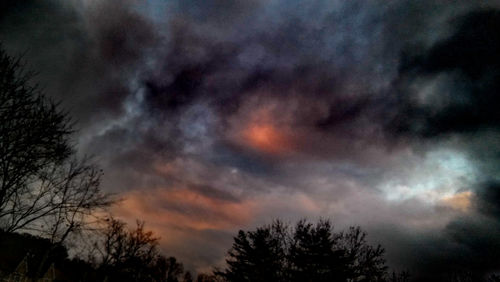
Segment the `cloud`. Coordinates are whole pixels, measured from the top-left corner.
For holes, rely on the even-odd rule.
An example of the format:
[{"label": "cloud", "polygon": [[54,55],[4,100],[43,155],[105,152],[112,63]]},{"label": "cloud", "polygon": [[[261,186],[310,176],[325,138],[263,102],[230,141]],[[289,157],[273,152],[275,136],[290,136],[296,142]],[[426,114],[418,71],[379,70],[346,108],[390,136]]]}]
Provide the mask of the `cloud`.
[{"label": "cloud", "polygon": [[[4,1],[0,10],[0,39],[13,54],[27,50],[26,59],[40,74],[39,78],[53,98],[61,100],[78,122],[81,153],[95,154],[106,172],[102,189],[123,193],[125,201],[116,211],[126,219],[143,218],[164,237],[163,247],[197,269],[220,263],[235,231],[269,222],[274,216],[293,221],[302,217],[331,216],[341,226],[360,224],[374,234],[374,240],[386,241],[391,264],[436,274],[452,262],[459,265],[490,258],[498,248],[491,226],[499,214],[496,202],[500,150],[498,121],[499,21],[498,4],[493,1],[455,1],[454,6],[444,1],[291,1],[146,1],[47,1]],[[479,273],[492,270],[496,265],[474,263],[470,266]]]},{"label": "cloud", "polygon": [[[448,223],[442,233],[429,233],[423,236],[422,242],[429,250],[425,252],[417,252],[413,262],[409,265],[413,264],[415,276],[423,281],[442,281],[446,275],[463,271],[467,271],[477,279],[482,279],[486,274],[500,271],[500,266],[497,261],[498,255],[500,252],[500,243],[497,239],[499,235],[498,215],[494,211],[498,205],[498,201],[494,203],[494,199],[480,192],[476,197],[470,199],[473,210],[455,218]],[[478,186],[478,191],[489,191],[485,193],[497,193],[498,185],[489,183]],[[434,234],[441,234],[437,236]]]},{"label": "cloud", "polygon": [[396,128],[402,131],[412,132],[424,136],[431,137],[442,134],[453,133],[475,132],[491,128],[497,129],[498,123],[497,99],[499,66],[498,50],[500,46],[498,31],[500,24],[500,13],[496,10],[479,10],[467,14],[456,19],[457,26],[451,36],[435,44],[423,53],[411,58],[403,58],[404,63],[401,67],[403,90],[408,89],[400,101],[404,106],[396,119],[399,124]]}]

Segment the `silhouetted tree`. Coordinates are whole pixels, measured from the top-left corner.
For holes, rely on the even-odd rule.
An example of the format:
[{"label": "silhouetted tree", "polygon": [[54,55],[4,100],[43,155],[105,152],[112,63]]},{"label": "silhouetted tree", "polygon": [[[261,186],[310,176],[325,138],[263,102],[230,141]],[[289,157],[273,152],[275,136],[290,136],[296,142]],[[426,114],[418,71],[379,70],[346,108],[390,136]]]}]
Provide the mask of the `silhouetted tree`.
[{"label": "silhouetted tree", "polygon": [[256,231],[244,231],[240,230],[237,236],[234,240],[233,246],[229,252],[227,262],[228,268],[223,272],[218,273],[228,281],[286,281],[284,274],[286,271],[284,262],[286,259],[286,242],[283,237],[285,234],[285,227],[282,223],[277,221],[271,225],[258,228]]},{"label": "silhouetted tree", "polygon": [[158,238],[154,236],[153,232],[144,230],[144,222],[137,222],[136,228],[132,230],[128,230],[125,223],[110,217],[102,233],[102,237],[94,244],[97,254],[94,260],[102,274],[107,277],[108,281],[155,281],[178,282],[183,273],[183,266],[173,257],[166,258],[160,254],[157,247],[158,243]]},{"label": "silhouetted tree", "polygon": [[165,261],[167,262],[166,267],[167,265],[166,277],[166,281],[169,282],[176,282],[180,281],[179,279],[182,275],[184,271],[183,265],[177,261],[175,257],[170,257]]},{"label": "silhouetted tree", "polygon": [[186,272],[185,273],[183,278],[183,282],[193,282],[193,278],[191,273],[188,271]]},{"label": "silhouetted tree", "polygon": [[500,282],[500,276],[496,274],[491,274],[488,278],[488,282]]},{"label": "silhouetted tree", "polygon": [[406,282],[410,281],[410,275],[408,272],[404,271],[399,273],[393,272],[392,273],[387,279],[387,281],[392,282]]},{"label": "silhouetted tree", "polygon": [[53,242],[62,243],[70,233],[80,230],[88,221],[88,216],[112,203],[110,196],[101,192],[99,186],[101,171],[87,159],[78,161],[72,155],[74,151],[69,139],[72,132],[72,124],[66,113],[62,112],[57,105],[45,97],[38,87],[29,85],[32,74],[24,71],[20,60],[9,56],[0,46],[0,230],[11,232],[24,230],[48,238]]},{"label": "silhouetted tree", "polygon": [[465,270],[461,270],[459,271],[455,271],[451,273],[448,273],[445,281],[448,282],[472,282],[484,280],[482,279],[472,272]]},{"label": "silhouetted tree", "polygon": [[387,273],[384,256],[385,250],[380,245],[373,247],[366,242],[366,233],[362,231],[360,227],[350,227],[348,232],[341,232],[339,236],[336,248],[344,251],[347,259],[349,272],[348,279],[355,281],[384,281]]},{"label": "silhouetted tree", "polygon": [[220,278],[220,277],[216,275],[211,275],[203,273],[201,273],[197,275],[197,277],[196,282],[215,282],[224,281],[218,278]]},{"label": "silhouetted tree", "polygon": [[27,194],[31,189],[31,183],[38,180],[39,174],[48,166],[59,163],[71,154],[72,149],[69,143],[69,138],[72,131],[70,121],[66,114],[58,109],[57,105],[46,98],[41,92],[38,86],[30,86],[28,82],[32,78],[32,74],[24,71],[20,59],[9,56],[0,46],[0,220],[4,221],[8,217],[16,210],[16,203],[11,200],[21,194]]},{"label": "silhouetted tree", "polygon": [[85,161],[72,160],[56,165],[47,167],[37,182],[32,184],[32,189],[23,193],[16,193],[12,195],[10,201],[12,205],[8,211],[9,215],[4,217],[4,231],[11,232],[21,230],[29,230],[49,239],[55,243],[62,243],[70,233],[82,229],[89,221],[89,217],[99,210],[107,207],[112,203],[112,199],[106,194],[102,193],[99,187],[100,183],[101,171],[94,165]]},{"label": "silhouetted tree", "polygon": [[358,227],[352,227],[346,232],[334,233],[331,224],[328,220],[321,220],[315,224],[301,220],[292,228],[278,221],[270,225],[260,227],[255,231],[240,231],[234,239],[233,247],[228,251],[227,266],[225,270],[215,273],[226,281],[367,281],[386,281],[387,275],[384,257],[384,251],[380,246],[372,247],[366,241],[366,234]]},{"label": "silhouetted tree", "polygon": [[330,221],[320,220],[315,226],[303,220],[298,222],[294,230],[293,239],[289,252],[292,277],[294,281],[345,281],[349,275],[349,269],[345,267],[348,263],[345,250],[336,247],[338,239],[333,233]]}]

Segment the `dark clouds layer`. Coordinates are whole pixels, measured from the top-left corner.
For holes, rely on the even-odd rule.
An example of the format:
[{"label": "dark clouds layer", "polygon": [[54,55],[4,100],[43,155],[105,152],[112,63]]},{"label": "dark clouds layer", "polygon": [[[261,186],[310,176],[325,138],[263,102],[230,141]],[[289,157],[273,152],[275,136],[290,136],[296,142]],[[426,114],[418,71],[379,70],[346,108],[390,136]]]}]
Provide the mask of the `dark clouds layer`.
[{"label": "dark clouds layer", "polygon": [[[437,42],[420,54],[410,57],[403,57],[396,89],[404,94],[400,100],[402,105],[394,123],[390,123],[390,127],[400,133],[436,141],[446,138],[457,138],[467,145],[474,138],[491,134],[498,137],[500,121],[498,113],[500,85],[498,57],[499,45],[500,13],[497,9],[474,11],[453,19],[454,27],[451,36]],[[446,226],[443,239],[423,241],[431,251],[427,254],[417,256],[423,267],[419,273],[428,281],[430,276],[444,271],[470,271],[480,278],[482,274],[498,270],[499,266],[496,261],[500,254],[499,227],[498,223],[500,218],[497,212],[500,205],[498,179],[498,147],[486,141],[481,145],[461,147],[476,160],[489,153],[488,161],[482,159],[482,168],[489,167],[491,169],[481,171],[479,178],[483,178],[473,189],[475,196],[471,198],[474,214],[459,217],[453,220]],[[438,276],[437,281],[445,278]]]},{"label": "dark clouds layer", "polygon": [[[493,2],[447,1],[145,1],[49,1],[5,1],[0,12],[0,39],[11,53],[26,53],[26,59],[40,74],[39,79],[53,97],[61,100],[79,123],[81,130],[78,139],[82,153],[96,154],[106,172],[104,189],[123,192],[129,198],[117,211],[127,218],[140,217],[152,222],[153,228],[164,236],[163,247],[198,270],[221,262],[231,234],[239,228],[249,228],[278,216],[293,220],[305,216],[332,216],[340,225],[361,224],[386,245],[391,265],[433,275],[447,270],[450,264],[470,266],[474,272],[483,273],[499,269],[493,258],[498,255],[498,211],[499,133],[500,13]],[[195,254],[196,249],[207,253]]]},{"label": "dark clouds layer", "polygon": [[[500,103],[497,93],[500,88],[499,82],[499,57],[500,39],[498,32],[500,25],[500,12],[496,10],[482,10],[472,12],[455,20],[457,24],[452,36],[437,43],[424,53],[413,58],[405,58],[401,68],[402,75],[405,79],[404,90],[409,88],[407,84],[417,83],[433,83],[440,94],[428,97],[421,95],[420,97],[410,96],[408,101],[402,101],[407,105],[405,111],[397,118],[403,123],[397,128],[403,131],[414,131],[418,134],[430,137],[442,134],[453,133],[475,132],[491,128],[496,129],[500,124],[500,117],[497,107]],[[420,103],[415,105],[415,100]]]}]

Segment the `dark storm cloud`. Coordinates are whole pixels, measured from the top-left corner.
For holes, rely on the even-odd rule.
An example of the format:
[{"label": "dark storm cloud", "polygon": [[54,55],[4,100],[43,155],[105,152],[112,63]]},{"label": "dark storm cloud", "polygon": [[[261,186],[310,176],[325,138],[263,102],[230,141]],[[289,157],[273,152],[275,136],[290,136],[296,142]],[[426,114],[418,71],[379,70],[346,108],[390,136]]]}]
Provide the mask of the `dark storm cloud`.
[{"label": "dark storm cloud", "polygon": [[[172,124],[177,121],[176,112],[197,102],[206,102],[222,116],[232,115],[239,110],[242,102],[259,92],[266,91],[265,96],[274,96],[287,102],[297,101],[301,103],[287,123],[308,127],[307,132],[321,132],[344,135],[362,120],[371,120],[362,124],[365,132],[378,131],[378,119],[387,120],[386,114],[377,112],[387,109],[388,105],[402,108],[396,118],[399,131],[416,130],[425,134],[436,134],[444,126],[466,125],[474,120],[495,117],[492,109],[469,112],[467,105],[443,105],[438,111],[413,105],[411,96],[401,102],[371,88],[382,80],[391,81],[388,75],[397,67],[397,60],[389,60],[390,41],[401,35],[388,25],[397,20],[396,10],[407,8],[403,2],[388,8],[354,1],[344,4],[330,4],[316,0],[304,11],[295,10],[297,3],[275,14],[259,1],[225,3],[218,1],[211,3],[196,1],[181,2],[176,6],[180,15],[170,19],[166,28],[156,25],[126,4],[110,1],[95,5],[81,15],[66,7],[62,11],[55,1],[48,1],[37,14],[36,4],[26,4],[22,9],[35,14],[31,23],[25,23],[26,30],[42,22],[36,16],[58,13],[52,17],[54,30],[67,29],[78,36],[69,39],[69,55],[55,59],[55,67],[63,78],[57,87],[56,96],[61,99],[70,92],[77,116],[84,123],[86,119],[109,118],[109,114],[124,115],[125,102],[143,89],[142,111],[151,113],[153,127],[162,126],[167,116]],[[459,40],[470,42],[466,31],[459,31],[454,37],[433,47],[420,60],[414,59],[411,65],[402,67],[403,92],[415,78],[461,66],[433,66],[435,57]],[[472,101],[477,105],[487,107],[495,102],[490,88],[495,87],[493,77],[484,88],[485,97]],[[417,10],[427,10],[428,2],[410,8],[409,22],[417,21]],[[472,82],[463,86],[456,83],[464,94],[463,103],[467,103],[469,92],[476,92]],[[44,43],[36,52],[53,47],[60,48],[61,44]],[[471,49],[463,46],[457,48],[451,56],[463,58],[459,48]],[[493,51],[495,42],[490,43],[483,54]],[[6,29],[13,26],[12,16],[6,20]],[[161,39],[157,29],[163,29],[167,38]],[[370,134],[366,137],[372,142],[379,137]],[[445,10],[444,5],[435,5],[435,10]],[[462,115],[446,114],[458,110]],[[459,30],[472,25],[463,23]],[[153,60],[153,70],[149,65],[148,60]],[[453,120],[460,116],[467,121]],[[174,130],[168,135],[176,135]],[[452,78],[455,83],[459,78]]]},{"label": "dark storm cloud", "polygon": [[[152,24],[137,13],[129,9],[127,1],[108,1],[95,7],[93,12],[90,16],[89,20],[95,33],[95,38],[100,57],[111,64],[121,66],[132,66],[143,58],[147,50],[154,44],[157,39],[157,35]],[[112,17],[108,14],[112,12]]]},{"label": "dark storm cloud", "polygon": [[[252,113],[269,106],[271,102],[277,104],[270,114],[270,119],[277,120],[290,128],[299,127],[304,128],[292,134],[298,137],[296,148],[304,144],[305,152],[321,156],[325,150],[334,154],[357,152],[360,148],[350,148],[350,137],[338,137],[348,134],[368,140],[372,143],[378,139],[377,125],[366,121],[371,117],[374,100],[380,98],[371,88],[387,70],[375,70],[385,56],[383,45],[378,39],[381,34],[383,7],[371,11],[359,3],[355,4],[348,3],[338,11],[334,4],[318,1],[313,4],[324,9],[312,24],[309,20],[318,10],[310,9],[304,12],[289,7],[275,15],[270,13],[264,4],[257,1],[252,4],[239,3],[214,5],[225,7],[210,15],[209,3],[193,2],[179,4],[180,16],[172,17],[166,29],[165,47],[156,55],[153,70],[139,78],[144,94],[141,106],[144,113],[150,117],[153,128],[169,125],[175,127],[179,117],[194,104],[203,103],[218,114],[220,123],[217,128],[210,128],[223,137],[217,143],[219,151],[227,152],[229,157],[237,167],[251,171],[269,170],[253,160],[260,158],[244,148],[235,148],[234,140],[224,140],[224,136],[244,128]],[[315,144],[310,142],[315,135],[321,139],[326,135],[342,141],[333,143],[320,141]],[[162,133],[183,143],[183,134],[167,134],[165,128],[161,128]],[[362,84],[349,81],[353,75],[365,80]],[[251,108],[247,106],[249,100],[260,96]],[[351,133],[352,124],[359,128],[358,132]],[[198,17],[196,13],[204,13],[205,17]],[[232,119],[234,124],[227,124],[228,119]],[[283,113],[287,116],[277,117]]]},{"label": "dark storm cloud", "polygon": [[[482,10],[472,12],[455,20],[457,24],[452,36],[437,43],[422,54],[409,58],[404,58],[401,66],[402,86],[402,91],[414,91],[409,93],[404,93],[400,101],[403,106],[400,115],[396,117],[396,129],[405,132],[409,132],[428,137],[450,133],[458,133],[475,132],[491,128],[497,129],[500,124],[500,112],[498,108],[500,101],[497,94],[500,90],[500,37],[498,31],[500,27],[500,12],[496,10]],[[412,84],[424,86],[433,83],[439,87],[433,96],[426,97],[421,93],[414,93],[418,91],[423,92],[422,89],[412,89]]]},{"label": "dark storm cloud", "polygon": [[[148,94],[152,105],[161,108],[177,107],[188,104],[198,97],[202,96],[227,111],[227,104],[237,106],[243,97],[263,88],[270,89],[269,95],[289,96],[295,91],[328,102],[328,96],[335,96],[334,90],[341,94],[343,81],[340,73],[349,71],[358,56],[362,56],[361,46],[356,46],[355,38],[337,24],[342,23],[341,17],[358,13],[363,8],[356,4],[345,16],[336,11],[322,15],[316,24],[312,24],[307,21],[310,11],[303,14],[285,9],[284,14],[275,16],[277,23],[269,30],[263,26],[272,23],[272,19],[258,18],[265,11],[264,7],[247,10],[246,5],[239,3],[230,5],[205,19],[196,16],[191,24],[174,23],[169,39],[171,43],[170,50],[163,62],[165,71],[147,81]],[[362,22],[352,28],[364,35],[372,32],[369,25],[373,24],[377,28],[376,15],[366,15],[367,19],[361,18]],[[338,42],[346,46],[332,51],[329,47],[334,43],[325,34],[341,33],[347,36]],[[204,4],[183,2],[182,6],[190,7],[187,12],[190,16],[190,8],[209,16],[211,9],[205,9]],[[237,17],[241,11],[256,18],[245,21]],[[226,21],[226,25],[235,21],[234,25],[219,26],[217,21]],[[328,4],[319,2],[316,5],[332,9]],[[215,35],[199,33],[204,30],[209,32],[212,30]],[[289,13],[295,20],[285,18]],[[380,46],[370,46],[374,49],[380,50]],[[222,32],[226,37],[217,36]]]},{"label": "dark storm cloud", "polygon": [[40,74],[38,78],[42,80],[49,94],[54,98],[61,101],[70,111],[81,127],[87,127],[89,123],[123,114],[123,102],[136,91],[130,85],[136,74],[141,71],[148,48],[154,45],[155,38],[152,26],[148,25],[147,21],[128,8],[126,2],[110,2],[89,4],[86,10],[81,7],[85,4],[74,1],[63,2],[51,0],[41,1],[9,1],[0,25],[1,40],[5,42],[5,47],[14,54],[25,54],[24,58],[32,69]]},{"label": "dark storm cloud", "polygon": [[[62,79],[49,79],[55,84],[48,86],[55,97],[66,101],[65,96],[72,95],[69,106],[82,126],[97,126],[104,120],[124,115],[126,104],[139,91],[143,91],[143,99],[134,107],[140,107],[144,113],[149,113],[151,131],[163,133],[148,137],[154,147],[166,139],[181,139],[170,144],[184,143],[175,125],[183,109],[201,101],[215,109],[223,120],[237,112],[248,98],[262,92],[264,106],[268,97],[301,104],[284,123],[305,127],[304,140],[311,133],[342,135],[348,134],[354,125],[364,132],[376,131],[373,124],[365,123],[360,127],[358,120],[370,118],[371,112],[380,97],[370,89],[387,70],[377,71],[386,55],[382,32],[384,8],[355,1],[340,5],[317,1],[303,12],[297,3],[290,7],[280,2],[274,4],[284,9],[278,14],[259,1],[226,3],[182,2],[178,5],[179,15],[172,18],[166,27],[157,26],[131,9],[131,5],[110,1],[94,4],[81,15],[67,7],[61,11],[54,0],[23,27],[30,29],[40,24],[53,10],[60,11],[51,17],[53,23],[48,30],[66,30],[78,36],[67,39],[67,50],[61,50],[59,41],[41,44],[33,38],[27,39],[35,42],[34,58],[44,48],[67,52],[66,56],[50,57],[42,66],[51,65]],[[333,152],[345,151],[350,143],[348,137],[339,148],[331,148]],[[28,5],[22,9],[35,13],[36,9]],[[159,38],[158,29],[167,35],[163,40]],[[379,137],[368,134],[367,138],[372,142]],[[7,27],[14,25],[13,20],[6,19]],[[362,83],[349,81],[356,76]],[[306,147],[318,147],[306,142]],[[319,145],[324,151],[329,146]]]}]

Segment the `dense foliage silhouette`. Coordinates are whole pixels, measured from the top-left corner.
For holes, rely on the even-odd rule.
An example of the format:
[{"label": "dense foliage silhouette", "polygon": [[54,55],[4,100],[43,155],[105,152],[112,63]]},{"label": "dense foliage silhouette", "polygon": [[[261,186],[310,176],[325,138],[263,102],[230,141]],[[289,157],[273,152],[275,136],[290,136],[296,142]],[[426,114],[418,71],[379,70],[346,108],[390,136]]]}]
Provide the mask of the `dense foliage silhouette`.
[{"label": "dense foliage silhouette", "polygon": [[303,220],[292,227],[280,221],[276,221],[272,224],[257,228],[255,231],[240,231],[234,239],[233,247],[228,251],[227,268],[217,273],[226,281],[343,281],[385,281],[387,274],[383,248],[379,246],[373,247],[366,242],[366,234],[357,227],[350,228],[347,232],[334,232],[329,220],[321,220],[314,224]]}]

